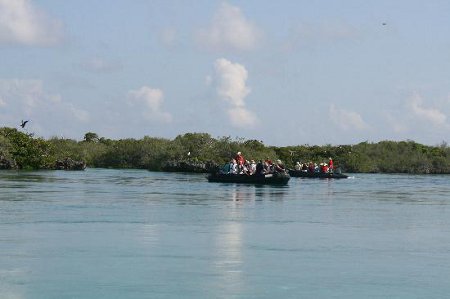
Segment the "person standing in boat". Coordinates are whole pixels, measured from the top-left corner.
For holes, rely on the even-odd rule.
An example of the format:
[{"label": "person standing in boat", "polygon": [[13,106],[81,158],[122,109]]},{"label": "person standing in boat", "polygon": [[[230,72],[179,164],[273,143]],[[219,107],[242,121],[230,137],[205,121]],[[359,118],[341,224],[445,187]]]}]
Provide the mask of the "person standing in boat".
[{"label": "person standing in boat", "polygon": [[237,152],[236,156],[235,157],[236,163],[237,161],[238,166],[242,166],[245,162],[245,158],[243,156],[241,152]]},{"label": "person standing in boat", "polygon": [[334,164],[332,159],[333,158],[329,157],[329,162],[328,164],[329,168],[329,172],[333,172],[334,168]]},{"label": "person standing in boat", "polygon": [[240,151],[235,155],[234,159],[236,164],[237,172],[237,173],[241,173],[243,171],[245,160],[241,152]]}]

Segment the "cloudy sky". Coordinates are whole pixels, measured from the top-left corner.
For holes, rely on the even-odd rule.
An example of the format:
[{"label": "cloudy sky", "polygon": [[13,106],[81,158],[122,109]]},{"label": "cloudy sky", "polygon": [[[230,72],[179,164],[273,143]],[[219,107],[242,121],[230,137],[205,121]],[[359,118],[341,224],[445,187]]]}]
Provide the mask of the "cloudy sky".
[{"label": "cloudy sky", "polygon": [[80,140],[88,130],[112,139],[149,136],[171,138],[187,132],[207,132],[214,137],[227,136],[261,140],[268,145],[329,144],[352,144],[364,141],[407,140],[433,145],[450,140],[450,1],[442,0],[388,0],[366,1],[357,0],[279,1],[253,0],[237,1],[191,0],[0,0],[0,126],[17,127],[22,119],[30,119],[27,130],[45,138],[56,136]]}]

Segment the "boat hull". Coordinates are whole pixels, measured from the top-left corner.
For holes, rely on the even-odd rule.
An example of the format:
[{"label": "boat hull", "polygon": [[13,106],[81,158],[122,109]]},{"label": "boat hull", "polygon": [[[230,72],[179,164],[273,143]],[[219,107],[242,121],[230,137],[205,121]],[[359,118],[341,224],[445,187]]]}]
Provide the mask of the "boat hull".
[{"label": "boat hull", "polygon": [[215,173],[211,174],[207,177],[209,182],[235,183],[252,184],[277,185],[283,185],[287,184],[290,178],[289,174],[284,174],[278,173],[270,174],[263,176],[251,175],[229,174],[223,174]]},{"label": "boat hull", "polygon": [[313,178],[335,179],[349,178],[348,177],[348,176],[344,174],[340,173],[314,173],[306,172],[295,170],[288,170],[291,177]]}]

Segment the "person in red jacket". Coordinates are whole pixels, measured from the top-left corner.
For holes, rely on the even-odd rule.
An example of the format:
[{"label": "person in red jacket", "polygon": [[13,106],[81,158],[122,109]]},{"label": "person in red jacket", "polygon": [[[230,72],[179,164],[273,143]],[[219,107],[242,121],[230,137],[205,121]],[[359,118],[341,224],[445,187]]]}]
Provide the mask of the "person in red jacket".
[{"label": "person in red jacket", "polygon": [[334,168],[334,164],[332,159],[330,156],[328,165],[329,167],[329,172],[333,172]]},{"label": "person in red jacket", "polygon": [[237,161],[238,166],[242,166],[245,162],[245,159],[241,153],[242,152],[238,152],[236,156],[235,157],[236,163]]}]

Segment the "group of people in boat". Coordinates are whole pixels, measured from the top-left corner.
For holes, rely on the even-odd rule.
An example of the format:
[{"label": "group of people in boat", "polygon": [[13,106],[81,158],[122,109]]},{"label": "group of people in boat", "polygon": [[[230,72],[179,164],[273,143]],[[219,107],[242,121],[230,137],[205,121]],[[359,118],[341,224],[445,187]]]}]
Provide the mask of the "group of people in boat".
[{"label": "group of people in boat", "polygon": [[330,156],[328,163],[324,162],[320,163],[321,164],[314,163],[311,161],[307,163],[296,162],[295,167],[294,165],[294,170],[299,171],[310,173],[333,173],[334,171],[334,164],[332,159]]},{"label": "group of people in boat", "polygon": [[246,160],[243,156],[241,152],[238,152],[235,157],[223,166],[220,170],[220,174],[230,174],[253,175],[263,175],[275,173],[286,173],[285,167],[281,160],[277,160],[274,164],[269,158],[255,162],[255,160]]}]

